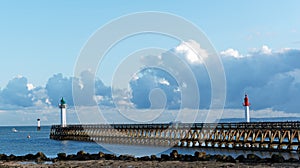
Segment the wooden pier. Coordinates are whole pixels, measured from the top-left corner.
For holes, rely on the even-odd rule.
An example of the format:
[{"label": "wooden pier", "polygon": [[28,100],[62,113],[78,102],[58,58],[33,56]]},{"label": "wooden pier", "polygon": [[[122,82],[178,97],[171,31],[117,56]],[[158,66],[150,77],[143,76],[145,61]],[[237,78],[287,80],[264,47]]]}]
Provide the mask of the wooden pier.
[{"label": "wooden pier", "polygon": [[56,140],[94,141],[95,142],[120,144],[170,146],[201,148],[215,148],[234,149],[270,151],[300,151],[300,122],[257,122],[253,123],[220,123],[216,124],[212,123],[195,123],[191,124],[185,123],[161,124],[116,124],[78,125],[69,125],[66,127],[62,127],[59,125],[52,125],[50,133],[50,138]]}]

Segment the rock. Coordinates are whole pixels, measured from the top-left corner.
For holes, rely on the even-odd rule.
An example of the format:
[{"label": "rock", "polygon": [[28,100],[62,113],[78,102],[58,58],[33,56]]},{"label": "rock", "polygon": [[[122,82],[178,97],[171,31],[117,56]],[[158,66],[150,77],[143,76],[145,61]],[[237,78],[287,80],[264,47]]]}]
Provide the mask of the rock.
[{"label": "rock", "polygon": [[183,156],[182,154],[178,154],[177,159],[178,160],[182,160]]},{"label": "rock", "polygon": [[43,163],[45,160],[41,157],[37,157],[35,160],[36,163]]},{"label": "rock", "polygon": [[52,159],[52,162],[54,163],[60,161],[56,158]]},{"label": "rock", "polygon": [[28,154],[24,156],[24,159],[27,160],[32,160],[37,159],[34,157],[36,156],[32,154]]},{"label": "rock", "polygon": [[105,158],[105,154],[103,152],[99,152],[98,154],[99,158]]},{"label": "rock", "polygon": [[67,155],[67,159],[65,160],[76,160],[77,156],[78,155],[72,154],[71,155]]},{"label": "rock", "polygon": [[200,152],[196,151],[194,154],[195,159],[199,161],[204,161],[208,160],[208,159],[205,152]]},{"label": "rock", "polygon": [[155,155],[151,155],[150,157],[151,161],[156,161],[157,160],[157,156]]},{"label": "rock", "polygon": [[248,154],[247,156],[247,160],[251,162],[258,162],[262,159],[260,157],[254,154]]},{"label": "rock", "polygon": [[207,154],[205,157],[206,157],[208,161],[211,160],[213,160],[214,155]]},{"label": "rock", "polygon": [[213,160],[221,162],[225,162],[227,157],[228,156],[222,155],[214,155],[213,158]]},{"label": "rock", "polygon": [[7,160],[7,155],[5,154],[0,154],[0,160]]},{"label": "rock", "polygon": [[135,160],[134,156],[128,155],[120,155],[118,158],[118,160],[126,161],[124,160],[129,161],[134,161]]},{"label": "rock", "polygon": [[177,150],[173,150],[170,154],[170,158],[173,160],[177,160],[178,158],[178,151]]},{"label": "rock", "polygon": [[45,161],[49,160],[44,153],[40,152],[37,152],[35,156],[36,160],[38,158],[44,161]]},{"label": "rock", "polygon": [[6,161],[15,161],[16,157],[16,156],[12,154],[6,157]]},{"label": "rock", "polygon": [[16,156],[15,160],[20,161],[24,161],[25,160],[25,156]]},{"label": "rock", "polygon": [[271,161],[271,159],[269,158],[261,158],[259,162],[258,160],[258,163],[270,163]]},{"label": "rock", "polygon": [[116,159],[116,155],[110,154],[105,154],[105,159],[108,160],[115,160]]},{"label": "rock", "polygon": [[224,161],[227,162],[232,163],[236,163],[236,161],[230,154],[228,157],[227,155]]},{"label": "rock", "polygon": [[166,154],[161,154],[161,161],[169,161],[170,160],[170,156]]},{"label": "rock", "polygon": [[271,162],[276,163],[281,163],[285,161],[284,157],[280,155],[276,154],[273,154],[271,157]]},{"label": "rock", "polygon": [[235,159],[238,160],[240,162],[244,162],[245,160],[245,159],[244,155],[240,155]]},{"label": "rock", "polygon": [[97,154],[90,154],[90,159],[92,160],[96,160],[100,159],[99,155]]},{"label": "rock", "polygon": [[90,160],[90,155],[89,154],[84,152],[85,151],[79,151],[78,153],[77,151],[76,160],[84,160],[82,161],[86,160]]},{"label": "rock", "polygon": [[139,160],[142,161],[150,161],[150,157],[148,156],[142,156],[144,157],[140,157]]},{"label": "rock", "polygon": [[58,153],[57,155],[57,159],[60,160],[66,160],[67,158],[67,157],[66,153]]},{"label": "rock", "polygon": [[82,156],[86,154],[85,152],[81,150],[82,151],[77,152],[77,156]]},{"label": "rock", "polygon": [[194,160],[194,156],[187,154],[185,155],[183,155],[182,159],[183,157],[183,161],[193,161]]},{"label": "rock", "polygon": [[298,159],[292,158],[288,158],[290,159],[286,160],[287,162],[292,163],[298,163],[300,161]]}]

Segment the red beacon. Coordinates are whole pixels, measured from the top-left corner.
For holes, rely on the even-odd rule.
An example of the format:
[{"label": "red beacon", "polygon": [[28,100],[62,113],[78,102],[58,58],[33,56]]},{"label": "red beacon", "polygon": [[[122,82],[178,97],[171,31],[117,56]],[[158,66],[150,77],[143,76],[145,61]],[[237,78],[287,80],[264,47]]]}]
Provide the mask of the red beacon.
[{"label": "red beacon", "polygon": [[245,96],[243,106],[250,106],[251,104],[250,105],[249,100],[247,94],[245,94]]},{"label": "red beacon", "polygon": [[245,94],[244,102],[243,105],[245,108],[245,116],[246,122],[248,122],[249,124],[250,120],[250,112],[249,107],[250,105],[249,100],[247,94]]}]

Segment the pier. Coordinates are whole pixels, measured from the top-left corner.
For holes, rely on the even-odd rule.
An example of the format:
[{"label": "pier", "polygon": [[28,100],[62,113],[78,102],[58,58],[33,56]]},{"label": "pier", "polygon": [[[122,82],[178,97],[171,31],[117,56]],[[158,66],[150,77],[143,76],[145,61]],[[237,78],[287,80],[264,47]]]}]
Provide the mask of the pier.
[{"label": "pier", "polygon": [[87,141],[103,143],[138,145],[172,146],[180,147],[201,148],[212,148],[235,149],[250,150],[273,151],[300,151],[300,122],[246,122],[244,123],[188,123],[154,124],[112,124],[78,125],[68,125],[64,127],[60,125],[52,125],[50,133],[50,138],[56,140],[64,140]]}]

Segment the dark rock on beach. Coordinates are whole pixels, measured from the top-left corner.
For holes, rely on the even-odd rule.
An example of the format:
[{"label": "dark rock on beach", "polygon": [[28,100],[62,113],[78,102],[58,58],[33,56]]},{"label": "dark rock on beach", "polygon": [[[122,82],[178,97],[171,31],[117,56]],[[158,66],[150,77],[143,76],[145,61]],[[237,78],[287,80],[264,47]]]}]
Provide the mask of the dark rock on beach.
[{"label": "dark rock on beach", "polygon": [[152,159],[148,156],[144,156],[137,159],[140,161],[150,161]]},{"label": "dark rock on beach", "polygon": [[[57,159],[60,160],[67,160],[67,154],[65,153],[58,153],[57,155]],[[68,159],[70,159],[69,157]]]},{"label": "dark rock on beach", "polygon": [[271,157],[271,162],[276,163],[283,163],[285,160],[283,156],[277,154],[273,154]]},{"label": "dark rock on beach", "polygon": [[27,160],[34,160],[36,158],[35,155],[31,154],[28,154],[24,156],[24,159]]},{"label": "dark rock on beach", "polygon": [[245,159],[244,155],[240,155],[235,159],[238,160],[240,162],[244,162],[245,160]]},{"label": "dark rock on beach", "polygon": [[254,154],[248,154],[247,157],[247,161],[250,162],[258,162],[262,159],[260,157]]},{"label": "dark rock on beach", "polygon": [[299,160],[294,158],[289,158],[291,159],[287,159],[286,162],[291,163],[299,163]]},{"label": "dark rock on beach", "polygon": [[212,157],[212,161],[213,160],[220,162],[237,163],[236,162],[236,161],[233,157],[229,155],[230,156],[222,155],[215,155]]},{"label": "dark rock on beach", "polygon": [[36,153],[35,157],[37,158],[41,158],[43,160],[48,160],[48,159],[44,153],[40,152]]},{"label": "dark rock on beach", "polygon": [[228,157],[227,155],[224,161],[224,162],[235,163],[236,163],[236,161],[233,157],[229,155]]},{"label": "dark rock on beach", "polygon": [[35,162],[40,163],[46,161],[50,161],[50,159],[48,159],[44,153],[40,152],[38,152],[35,156]]},{"label": "dark rock on beach", "polygon": [[105,156],[104,156],[106,160],[115,160],[116,159],[116,155],[112,154],[105,154]]},{"label": "dark rock on beach", "polygon": [[169,161],[170,160],[170,156],[166,154],[161,154],[160,162],[161,161]]},{"label": "dark rock on beach", "polygon": [[5,154],[0,154],[0,160],[6,160],[7,159],[7,155]]},{"label": "dark rock on beach", "polygon": [[77,154],[75,158],[75,160],[91,160],[90,155],[89,154],[84,152],[85,151],[81,151],[77,152]]},{"label": "dark rock on beach", "polygon": [[172,160],[177,160],[178,159],[178,155],[179,155],[177,150],[173,150],[170,154],[171,161]]},{"label": "dark rock on beach", "polygon": [[9,161],[34,161],[39,162],[50,161],[50,159],[46,157],[46,155],[44,153],[40,152],[36,153],[38,154],[32,155],[34,154],[29,154],[22,156],[16,156],[12,154],[8,156],[4,154],[0,154],[0,160]]},{"label": "dark rock on beach", "polygon": [[[106,154],[102,152],[94,154],[90,154],[83,151],[80,151],[75,154],[58,153],[56,158],[48,159],[44,153],[40,152],[33,154],[29,154],[22,156],[0,154],[0,167],[94,167],[100,165],[104,167],[164,167],[162,168],[173,167],[242,167],[240,168],[249,167],[295,167],[299,166],[299,160],[294,158],[285,160],[284,157],[279,154],[274,154],[269,158],[261,158],[254,154],[248,154],[247,156],[241,155],[235,158],[231,156],[215,154],[217,155],[211,155],[201,152],[196,151],[194,155],[184,154],[179,154],[177,150],[174,150],[168,154],[161,154],[160,158],[155,155],[139,157],[138,158],[131,155],[121,155],[117,156],[113,154]],[[25,166],[21,165],[23,161],[28,162]],[[52,161],[52,164],[45,163],[45,161]]]},{"label": "dark rock on beach", "polygon": [[183,161],[194,161],[194,156],[193,155],[185,154],[187,155],[183,155],[182,159],[183,158],[182,162]]},{"label": "dark rock on beach", "polygon": [[121,155],[116,159],[120,160],[125,161],[135,161],[135,157],[130,155]]},{"label": "dark rock on beach", "polygon": [[89,156],[90,160],[99,160],[100,158],[98,154],[90,154]]},{"label": "dark rock on beach", "polygon": [[66,161],[67,160],[76,160],[77,156],[78,155],[73,154],[67,155]]},{"label": "dark rock on beach", "polygon": [[155,155],[151,155],[150,157],[151,161],[156,161],[157,160],[157,156]]},{"label": "dark rock on beach", "polygon": [[15,161],[17,157],[14,155],[12,154],[6,157],[6,161]]},{"label": "dark rock on beach", "polygon": [[100,158],[105,158],[105,153],[101,152],[99,152],[98,155],[99,158],[102,159]]},{"label": "dark rock on beach", "polygon": [[200,161],[208,161],[209,159],[205,152],[200,152],[196,151],[194,154],[195,160]]}]

